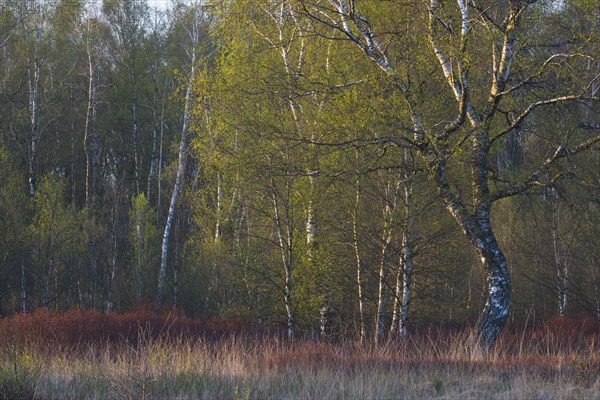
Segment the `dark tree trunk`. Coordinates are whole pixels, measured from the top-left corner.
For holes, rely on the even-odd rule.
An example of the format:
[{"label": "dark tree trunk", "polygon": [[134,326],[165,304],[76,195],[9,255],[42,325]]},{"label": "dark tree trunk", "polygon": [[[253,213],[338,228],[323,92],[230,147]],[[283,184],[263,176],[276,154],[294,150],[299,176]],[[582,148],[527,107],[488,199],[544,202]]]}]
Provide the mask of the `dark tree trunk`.
[{"label": "dark tree trunk", "polygon": [[506,259],[498,243],[491,227],[490,219],[491,215],[491,204],[486,203],[478,206],[474,216],[470,215],[466,216],[467,225],[463,219],[458,221],[467,236],[475,246],[481,262],[485,269],[487,277],[486,300],[484,307],[477,324],[477,332],[479,344],[487,351],[491,349],[505,324],[509,315],[511,304],[510,297],[512,286]]},{"label": "dark tree trunk", "polygon": [[508,318],[511,304],[510,300],[510,296],[512,285],[510,278],[506,260],[496,241],[492,233],[485,238],[490,240],[484,248],[478,253],[482,254],[481,259],[487,273],[487,299],[482,313],[478,322],[478,332],[480,344],[487,350],[491,348],[500,333]]}]

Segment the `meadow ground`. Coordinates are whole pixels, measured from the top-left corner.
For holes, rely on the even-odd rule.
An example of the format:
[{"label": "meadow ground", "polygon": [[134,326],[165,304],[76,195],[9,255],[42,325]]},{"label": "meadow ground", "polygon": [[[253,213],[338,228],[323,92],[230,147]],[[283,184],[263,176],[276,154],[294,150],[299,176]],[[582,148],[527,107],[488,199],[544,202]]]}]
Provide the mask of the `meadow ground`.
[{"label": "meadow ground", "polygon": [[0,319],[0,399],[332,399],[600,399],[600,326],[597,321],[557,319],[536,326],[507,328],[496,347],[488,355],[474,350],[467,330],[432,329],[401,340],[396,339],[379,346],[346,341],[285,340],[275,333],[214,319],[192,320],[173,313],[162,314],[147,309],[124,315],[108,314],[91,311],[73,311],[65,312],[41,311]]}]

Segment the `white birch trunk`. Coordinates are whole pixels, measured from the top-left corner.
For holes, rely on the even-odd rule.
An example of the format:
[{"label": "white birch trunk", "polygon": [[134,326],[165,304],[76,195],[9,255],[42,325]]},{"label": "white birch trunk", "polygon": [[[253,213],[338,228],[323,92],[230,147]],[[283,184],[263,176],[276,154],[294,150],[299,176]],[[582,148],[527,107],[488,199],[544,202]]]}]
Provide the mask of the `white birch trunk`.
[{"label": "white birch trunk", "polygon": [[217,201],[216,208],[216,213],[215,232],[214,237],[215,243],[220,242],[222,235],[222,231],[221,220],[223,212],[223,197],[222,180],[221,173],[217,171],[217,184],[216,203]]},{"label": "white birch trunk", "polygon": [[183,184],[184,172],[186,160],[186,146],[191,108],[193,99],[192,97],[195,74],[197,55],[197,50],[199,37],[198,26],[198,17],[196,14],[193,27],[192,36],[192,57],[190,74],[186,92],[181,137],[178,154],[178,167],[174,186],[171,198],[163,236],[161,262],[159,273],[156,303],[161,306],[164,301],[168,255],[168,243],[176,207],[177,198]]},{"label": "white birch trunk", "polygon": [[[395,291],[395,297],[394,310],[391,333],[403,336],[408,335],[408,323],[409,311],[412,293],[412,280],[414,267],[413,252],[413,230],[414,226],[413,215],[414,204],[413,191],[413,186],[411,172],[407,169],[404,173],[403,193],[405,206],[405,215],[406,225],[403,233],[402,242],[402,251],[399,270],[397,276]],[[407,168],[411,163],[410,151],[406,148],[404,157]]]},{"label": "white birch trunk", "polygon": [[388,181],[386,187],[385,205],[383,216],[383,230],[381,255],[379,275],[378,301],[376,319],[375,344],[380,343],[385,335],[386,327],[386,312],[388,297],[389,283],[388,279],[389,271],[389,261],[392,242],[394,238],[394,228],[395,218],[397,213],[399,196],[398,195],[399,186],[401,182],[399,175],[394,185]]},{"label": "white birch trunk", "polygon": [[557,284],[557,300],[559,316],[565,316],[568,298],[568,270],[567,255],[568,249],[562,250],[559,228],[558,213],[558,195],[555,188],[550,188],[551,216],[551,223],[553,251],[555,265]]},{"label": "white birch trunk", "polygon": [[388,292],[389,286],[388,281],[388,254],[392,238],[392,234],[385,234],[384,240],[381,252],[381,256],[379,274],[378,299],[376,317],[376,322],[375,343],[377,344],[381,342],[384,336],[386,328],[386,312]]},{"label": "white birch trunk", "polygon": [[366,310],[364,296],[362,263],[360,254],[358,234],[358,216],[360,204],[360,177],[357,177],[356,184],[356,192],[354,210],[352,214],[353,234],[353,244],[356,266],[357,290],[359,310],[360,336],[360,341],[364,343],[367,337],[366,322]]},{"label": "white birch trunk", "polygon": [[412,284],[414,265],[412,251],[412,229],[407,229],[403,238],[403,243],[404,255],[402,274],[403,278],[402,282],[401,305],[398,333],[401,336],[406,336],[408,333],[408,328],[409,310],[412,297]]},{"label": "white birch trunk", "polygon": [[[39,88],[41,63],[39,51],[39,47],[41,39],[41,28],[38,21],[40,10],[38,3],[34,0],[32,13],[34,21],[34,47],[33,60],[28,60],[29,107],[30,117],[30,133],[31,139],[29,151],[28,168],[29,195],[33,198],[36,191],[35,162],[37,156],[38,144],[41,134],[39,127]],[[25,31],[27,41],[28,32],[27,28]]]},{"label": "white birch trunk", "polygon": [[86,46],[88,66],[88,103],[84,128],[84,151],[86,159],[85,186],[85,197],[86,207],[91,207],[93,200],[93,196],[91,192],[91,182],[92,156],[90,153],[90,146],[89,142],[90,138],[90,127],[92,123],[94,108],[95,97],[94,92],[95,92],[94,83],[94,69],[89,40],[89,26],[88,28],[88,37],[86,41]]},{"label": "white birch trunk", "polygon": [[[289,340],[293,340],[295,335],[295,320],[292,295],[293,289],[293,250],[292,231],[288,220],[284,228],[279,205],[275,188],[275,182],[272,181],[272,199],[274,210],[275,222],[284,270],[285,276],[284,297],[284,301],[287,317],[287,334]],[[287,184],[289,193],[289,182]]]}]

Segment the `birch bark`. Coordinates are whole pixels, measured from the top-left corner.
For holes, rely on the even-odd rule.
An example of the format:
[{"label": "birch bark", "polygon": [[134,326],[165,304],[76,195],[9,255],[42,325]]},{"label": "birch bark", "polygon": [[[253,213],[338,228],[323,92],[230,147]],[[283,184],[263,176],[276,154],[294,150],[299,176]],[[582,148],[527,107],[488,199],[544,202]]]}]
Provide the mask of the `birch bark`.
[{"label": "birch bark", "polygon": [[[95,72],[95,64],[93,59],[91,39],[91,18],[88,18],[86,36],[87,73],[88,81],[88,103],[84,128],[84,150],[86,158],[85,191],[86,206],[92,209],[94,201],[96,181],[97,148],[98,142],[95,130],[96,106],[97,102],[96,97]],[[93,139],[90,147],[90,137]]]},{"label": "birch bark", "polygon": [[156,303],[161,306],[164,301],[166,281],[168,254],[168,246],[171,229],[177,202],[177,198],[183,184],[184,172],[186,160],[186,151],[190,114],[192,110],[193,94],[193,84],[195,76],[199,38],[199,9],[194,9],[195,15],[191,35],[191,44],[192,48],[191,55],[191,68],[187,86],[185,99],[182,128],[178,154],[178,167],[164,230],[162,243],[162,247],[161,263],[159,273]]},{"label": "birch bark", "polygon": [[[285,218],[285,223],[281,215],[280,204],[276,189],[275,183],[272,179],[271,185],[272,193],[272,199],[274,214],[274,220],[281,254],[282,262],[284,269],[285,278],[284,293],[284,301],[287,317],[287,335],[289,340],[293,340],[295,336],[295,319],[293,301],[292,295],[294,286],[293,273],[293,231],[289,223],[289,218]],[[290,184],[289,177],[286,183],[286,191],[285,200],[289,199]]]},{"label": "birch bark", "polygon": [[[32,0],[31,18],[33,18],[33,54],[28,56],[28,61],[27,65],[28,71],[29,98],[30,134],[28,165],[28,172],[29,194],[33,198],[36,192],[36,184],[35,165],[38,149],[38,144],[41,138],[41,132],[39,128],[39,110],[40,108],[39,87],[41,71],[41,60],[40,47],[42,35],[42,28],[40,25],[41,6],[37,0]],[[25,28],[26,41],[29,40],[29,28]]]},{"label": "birch bark", "polygon": [[[359,210],[361,201],[360,178],[360,174],[357,174],[355,185],[355,201],[352,216],[353,238],[353,247],[356,266],[357,292],[359,311],[360,335],[360,341],[364,343],[367,339],[366,318],[366,309],[364,295],[363,268],[359,243],[359,233],[358,228]],[[358,149],[357,151],[357,159],[358,157]]]}]

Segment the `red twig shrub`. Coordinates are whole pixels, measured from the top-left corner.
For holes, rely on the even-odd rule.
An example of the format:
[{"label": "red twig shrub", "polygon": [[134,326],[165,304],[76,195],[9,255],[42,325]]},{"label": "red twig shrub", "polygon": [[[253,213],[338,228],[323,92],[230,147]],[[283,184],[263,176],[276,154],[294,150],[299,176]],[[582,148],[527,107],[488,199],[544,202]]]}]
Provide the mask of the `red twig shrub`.
[{"label": "red twig shrub", "polygon": [[60,311],[39,309],[30,313],[18,314],[0,320],[0,343],[6,343],[48,347],[54,346],[65,347],[74,347],[90,344],[124,344],[135,345],[143,341],[160,339],[165,340],[191,339],[200,337],[210,339],[218,339],[228,335],[243,332],[256,333],[256,329],[248,325],[235,320],[225,321],[215,317],[207,317],[199,319],[186,318],[179,310],[162,310],[149,306],[142,306],[126,314],[106,313],[93,310],[78,310]]}]

